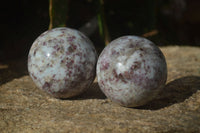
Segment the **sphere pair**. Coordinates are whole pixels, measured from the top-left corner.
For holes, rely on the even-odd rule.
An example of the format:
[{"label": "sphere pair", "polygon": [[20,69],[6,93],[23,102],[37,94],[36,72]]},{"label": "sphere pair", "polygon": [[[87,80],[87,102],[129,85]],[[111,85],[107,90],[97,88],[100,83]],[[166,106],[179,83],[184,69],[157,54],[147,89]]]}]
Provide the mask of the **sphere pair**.
[{"label": "sphere pair", "polygon": [[131,107],[140,106],[155,98],[159,91],[161,91],[166,82],[167,72],[166,62],[164,56],[158,47],[148,40],[144,38],[135,36],[127,36],[121,37],[113,41],[105,47],[98,59],[96,51],[91,41],[82,33],[76,30],[62,27],[49,30],[40,35],[34,42],[29,52],[28,59],[28,70],[30,75],[37,87],[57,98],[69,98],[78,95],[87,89],[93,82],[96,74],[97,76],[98,84],[105,95],[114,102],[127,107]]}]

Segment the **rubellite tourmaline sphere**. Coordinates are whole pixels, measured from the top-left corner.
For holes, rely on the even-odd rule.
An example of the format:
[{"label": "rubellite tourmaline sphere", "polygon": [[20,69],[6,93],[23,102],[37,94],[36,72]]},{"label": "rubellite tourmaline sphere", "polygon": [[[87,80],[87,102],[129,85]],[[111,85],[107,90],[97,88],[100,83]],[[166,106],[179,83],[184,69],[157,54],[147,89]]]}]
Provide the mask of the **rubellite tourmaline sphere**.
[{"label": "rubellite tourmaline sphere", "polygon": [[106,47],[104,49],[100,55],[97,64],[97,78],[100,88],[106,96],[114,102],[126,107],[133,107],[140,106],[145,104],[154,98],[155,98],[159,91],[161,91],[165,84],[167,77],[167,67],[164,55],[162,53],[158,47],[152,42],[144,38],[136,36],[123,36],[113,41]]},{"label": "rubellite tourmaline sphere", "polygon": [[53,96],[57,98],[68,98],[79,94],[88,88],[93,81],[95,77],[97,57],[96,51],[92,43],[85,35],[78,31],[74,29],[67,28],[61,27],[63,28],[56,28],[45,32],[38,37],[34,42],[29,52],[28,59],[28,70],[30,75],[37,87],[45,91]]}]

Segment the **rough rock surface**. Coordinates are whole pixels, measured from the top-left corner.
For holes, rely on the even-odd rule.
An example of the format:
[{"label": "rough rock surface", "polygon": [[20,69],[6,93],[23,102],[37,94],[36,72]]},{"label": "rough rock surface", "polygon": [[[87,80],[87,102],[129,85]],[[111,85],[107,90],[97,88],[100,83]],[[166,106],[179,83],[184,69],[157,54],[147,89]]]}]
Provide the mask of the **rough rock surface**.
[{"label": "rough rock surface", "polygon": [[168,67],[168,80],[165,88],[165,92],[162,93],[153,101],[144,106],[135,108],[128,108],[122,107],[111,102],[103,94],[95,81],[88,91],[77,97],[63,100],[56,99],[48,95],[36,87],[31,79],[27,74],[26,62],[20,61],[12,61],[0,65],[0,130],[2,133],[13,132],[17,133],[20,132],[55,132],[59,133],[76,132],[103,132],[107,133],[111,132],[115,133],[120,132],[128,133],[126,132],[146,132],[179,132],[183,133],[194,132],[200,132],[200,47],[187,47],[169,46],[167,47],[162,47],[161,49],[165,55]]}]

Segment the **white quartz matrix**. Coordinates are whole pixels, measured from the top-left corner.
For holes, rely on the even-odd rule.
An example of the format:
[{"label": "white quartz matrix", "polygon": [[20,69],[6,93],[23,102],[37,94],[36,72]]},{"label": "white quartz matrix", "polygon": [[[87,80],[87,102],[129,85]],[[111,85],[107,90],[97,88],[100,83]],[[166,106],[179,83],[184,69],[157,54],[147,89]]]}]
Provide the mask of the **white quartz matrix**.
[{"label": "white quartz matrix", "polygon": [[38,37],[34,42],[29,52],[28,59],[28,70],[30,75],[34,82],[35,82],[36,86],[57,98],[68,98],[79,94],[88,88],[93,81],[95,77],[97,57],[96,51],[92,43],[85,35],[78,31],[70,28],[60,27],[62,28],[56,28],[45,32]]},{"label": "white quartz matrix", "polygon": [[140,106],[145,104],[157,96],[158,92],[162,90],[165,84],[167,77],[167,67],[166,63],[165,58],[160,49],[152,42],[144,38],[136,36],[123,36],[111,42],[102,52],[99,57],[97,64],[97,77],[99,85],[101,89],[108,98],[112,101],[126,107],[133,107]]}]

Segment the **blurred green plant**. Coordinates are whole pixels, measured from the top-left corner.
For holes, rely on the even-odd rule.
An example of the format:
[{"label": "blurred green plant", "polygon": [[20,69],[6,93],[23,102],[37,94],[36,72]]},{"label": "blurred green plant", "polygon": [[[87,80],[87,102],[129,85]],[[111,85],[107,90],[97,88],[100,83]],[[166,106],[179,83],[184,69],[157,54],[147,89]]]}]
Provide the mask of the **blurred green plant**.
[{"label": "blurred green plant", "polygon": [[49,14],[50,20],[49,29],[51,29],[57,27],[65,27],[66,25],[67,18],[68,6],[69,0],[49,0]]},{"label": "blurred green plant", "polygon": [[[50,20],[49,29],[51,29],[57,27],[65,27],[66,25],[68,9],[69,9],[69,0],[49,0],[49,12]],[[97,19],[99,30],[99,34],[102,40],[104,41],[105,45],[107,45],[109,43],[110,39],[108,30],[106,22],[106,19],[104,13],[104,1],[102,0],[98,0],[97,3],[98,8],[97,15]]]},{"label": "blurred green plant", "polygon": [[98,2],[99,10],[97,15],[99,28],[99,33],[101,37],[104,41],[105,45],[106,45],[110,42],[110,38],[109,33],[107,26],[106,19],[104,11],[104,0],[98,0]]},{"label": "blurred green plant", "polygon": [[[50,20],[49,29],[57,27],[66,26],[66,24],[66,22],[68,27],[72,26],[67,23],[70,21],[72,25],[76,24],[75,28],[79,29],[83,25],[88,23],[91,24],[98,25],[99,35],[98,33],[98,38],[105,46],[109,43],[111,39],[121,36],[125,35],[130,34],[148,37],[157,34],[156,27],[156,2],[152,0],[94,0],[49,0],[49,10]],[[93,17],[97,19],[94,21],[93,20],[94,19],[83,21],[83,19],[88,18],[92,18]],[[66,19],[69,15],[69,20]],[[90,21],[95,22],[95,24],[90,22]],[[69,11],[70,14],[68,14],[68,9]],[[90,4],[90,6],[87,5]],[[96,30],[91,30],[94,31]]]}]

